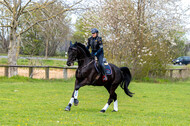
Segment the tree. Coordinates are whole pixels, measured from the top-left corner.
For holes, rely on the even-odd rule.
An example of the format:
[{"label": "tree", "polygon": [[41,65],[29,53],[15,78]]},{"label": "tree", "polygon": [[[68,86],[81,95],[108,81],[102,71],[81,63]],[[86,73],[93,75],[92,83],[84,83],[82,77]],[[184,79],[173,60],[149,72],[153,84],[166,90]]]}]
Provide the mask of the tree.
[{"label": "tree", "polygon": [[[46,58],[49,56],[54,56],[56,53],[57,49],[60,44],[65,42],[65,38],[69,35],[70,31],[70,20],[68,17],[68,13],[64,13],[62,14],[61,14],[55,18],[52,19],[45,22],[38,23],[38,26],[32,28],[32,30],[30,30],[31,37],[33,37],[33,34],[43,41],[41,42],[44,42],[40,44],[44,47],[40,50],[44,52],[39,54],[43,55],[41,54],[45,55],[45,59]],[[31,16],[33,17],[31,18],[35,19],[39,17],[46,17],[46,13],[53,15],[53,13],[59,12],[65,8],[65,7],[58,3],[57,3],[49,6],[45,11],[41,12],[37,12]],[[32,41],[29,41],[31,42],[27,44],[35,45],[34,43],[36,42]],[[24,35],[22,38],[25,39],[29,38]],[[27,18],[28,16],[27,14],[24,18]],[[33,49],[29,49],[30,51],[34,51]],[[22,44],[24,49],[25,44]],[[41,46],[39,46],[35,48],[37,49]],[[29,33],[24,33],[27,34]],[[22,19],[24,20],[26,19]]]},{"label": "tree", "polygon": [[20,52],[22,54],[33,56],[43,54],[44,50],[44,45],[43,40],[44,42],[44,37],[39,34],[40,32],[39,26],[37,25],[36,25],[27,32],[22,35],[21,47]]},{"label": "tree", "polygon": [[76,41],[84,43],[86,42],[86,40],[90,35],[89,28],[88,30],[85,26],[84,28],[85,23],[84,25],[83,21],[81,17],[79,20],[78,19],[75,25],[76,30],[73,34],[72,37],[72,41]]},{"label": "tree", "polygon": [[[8,32],[9,34],[9,29],[6,27],[0,27],[0,47],[1,51],[0,52],[2,52],[7,53],[8,51],[9,41],[9,37]],[[0,25],[7,25],[8,23],[9,17],[6,17],[7,20],[6,20],[3,18],[0,19]],[[7,12],[5,8],[6,7],[1,7],[0,5],[0,14],[5,15]]]},{"label": "tree", "polygon": [[[74,9],[73,7],[81,1],[77,2],[70,6],[66,6],[62,11],[54,13],[55,14],[49,15],[47,12],[46,15],[48,16],[44,17],[39,17],[34,20],[32,20],[31,16],[27,16],[29,17],[25,20],[24,24],[20,25],[21,21],[20,19],[27,13],[29,15],[31,15],[37,11],[42,11],[46,10],[47,7],[57,2],[55,1],[57,0],[47,0],[40,3],[35,1],[29,0],[27,2],[20,0],[0,0],[0,6],[6,7],[6,11],[7,10],[10,18],[7,19],[7,13],[3,15],[1,15],[0,19],[6,20],[9,21],[8,25],[0,25],[0,27],[9,27],[10,31],[9,35],[10,37],[10,41],[8,53],[8,64],[11,65],[17,65],[17,61],[19,54],[20,47],[21,35],[26,32],[30,29],[35,25],[42,22],[52,19],[58,16],[58,15]],[[15,68],[10,68],[9,71],[10,77],[16,75],[17,75],[17,69]]]},{"label": "tree", "polygon": [[[68,13],[64,13],[64,14],[59,15],[59,17],[53,19],[46,22],[41,23],[40,26],[42,28],[42,32],[41,32],[45,39],[45,45],[46,49],[45,54],[45,58],[49,57],[47,56],[51,56],[55,55],[57,49],[60,44],[60,43],[64,43],[64,39],[69,35],[70,31],[70,19],[67,18]],[[61,11],[63,8],[64,10],[64,6],[61,6],[60,4],[52,5],[48,9],[50,13],[53,13]]]},{"label": "tree", "polygon": [[8,52],[9,40],[9,36],[7,36],[7,34],[9,30],[7,28],[3,27],[2,29],[1,27],[0,38],[0,46],[1,52],[0,50],[1,54],[2,52],[7,53]]},{"label": "tree", "polygon": [[[89,30],[90,32],[90,28],[97,27],[102,33],[105,55],[110,61],[118,65],[126,65],[132,69],[132,74],[137,78],[142,77],[149,76],[149,73],[156,72],[152,74],[158,75],[162,75],[165,71],[165,69],[168,63],[171,62],[172,54],[172,48],[175,44],[179,46],[179,41],[175,41],[177,33],[184,32],[181,18],[182,14],[181,8],[178,7],[178,1],[174,0],[135,0],[104,0],[101,5],[97,6],[97,8],[93,8],[89,13],[85,15],[85,18],[82,18],[83,27]],[[160,72],[154,70],[164,71]]]}]

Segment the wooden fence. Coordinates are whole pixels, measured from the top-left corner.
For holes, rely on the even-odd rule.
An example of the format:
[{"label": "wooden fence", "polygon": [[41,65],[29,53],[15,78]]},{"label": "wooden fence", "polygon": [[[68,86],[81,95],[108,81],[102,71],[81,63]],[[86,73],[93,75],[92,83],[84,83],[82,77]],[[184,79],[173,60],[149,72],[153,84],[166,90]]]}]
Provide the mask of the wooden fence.
[{"label": "wooden fence", "polygon": [[[27,68],[29,69],[29,73],[28,77],[33,78],[33,69],[36,68],[45,68],[45,79],[49,79],[49,70],[50,68],[59,69],[63,69],[63,78],[67,79],[68,77],[68,69],[77,69],[77,66],[69,67],[64,67],[48,66],[31,66],[15,65],[16,66],[12,65],[0,65],[0,67],[4,67],[4,76],[7,76],[8,78],[9,74],[9,68],[12,67],[23,68]],[[185,71],[189,69],[179,68],[177,69],[167,69],[165,70],[169,71],[169,75],[172,79],[174,71],[178,71],[179,73],[180,78],[182,78],[182,74],[184,70]]]},{"label": "wooden fence", "polygon": [[8,77],[9,75],[9,69],[10,67],[23,68],[29,68],[29,73],[28,77],[33,78],[33,69],[36,68],[45,68],[45,79],[49,79],[49,70],[50,68],[59,69],[63,69],[63,78],[67,79],[68,77],[68,69],[77,69],[77,67],[76,66],[68,67],[63,67],[49,66],[32,66],[18,65],[0,65],[0,67],[4,67],[4,76]]},{"label": "wooden fence", "polygon": [[172,79],[173,77],[173,73],[174,71],[178,71],[179,73],[179,78],[182,78],[182,75],[183,71],[187,71],[189,69],[181,68],[177,68],[175,69],[166,69],[169,71],[169,75]]}]

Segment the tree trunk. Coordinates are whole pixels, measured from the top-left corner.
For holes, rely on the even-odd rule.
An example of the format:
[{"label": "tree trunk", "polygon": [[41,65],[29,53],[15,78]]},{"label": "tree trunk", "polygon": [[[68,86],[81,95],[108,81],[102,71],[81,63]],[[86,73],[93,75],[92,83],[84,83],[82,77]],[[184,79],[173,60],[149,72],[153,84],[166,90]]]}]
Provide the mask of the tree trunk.
[{"label": "tree trunk", "polygon": [[[10,33],[10,41],[8,55],[8,64],[11,65],[17,65],[18,53],[18,51],[17,53],[19,47],[17,45],[16,30],[16,28],[11,28]],[[17,68],[11,67],[9,69],[9,77],[11,77],[17,75],[18,75],[18,73]]]}]

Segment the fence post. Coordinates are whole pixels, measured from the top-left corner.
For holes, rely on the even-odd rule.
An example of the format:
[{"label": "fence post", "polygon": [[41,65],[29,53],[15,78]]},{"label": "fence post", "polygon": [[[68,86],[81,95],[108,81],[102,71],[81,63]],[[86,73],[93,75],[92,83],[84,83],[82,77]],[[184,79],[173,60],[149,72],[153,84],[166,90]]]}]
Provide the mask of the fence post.
[{"label": "fence post", "polygon": [[29,77],[32,78],[33,78],[33,67],[29,67]]},{"label": "fence post", "polygon": [[49,67],[46,67],[45,70],[45,79],[49,79]]},{"label": "fence post", "polygon": [[5,67],[4,76],[8,77],[9,75],[9,67],[5,66],[7,67]]},{"label": "fence post", "polygon": [[67,68],[64,68],[63,71],[64,79],[67,79]]},{"label": "fence post", "polygon": [[173,74],[173,70],[170,70],[170,76],[172,79]]},{"label": "fence post", "polygon": [[180,69],[179,72],[180,78],[182,78],[182,69]]}]

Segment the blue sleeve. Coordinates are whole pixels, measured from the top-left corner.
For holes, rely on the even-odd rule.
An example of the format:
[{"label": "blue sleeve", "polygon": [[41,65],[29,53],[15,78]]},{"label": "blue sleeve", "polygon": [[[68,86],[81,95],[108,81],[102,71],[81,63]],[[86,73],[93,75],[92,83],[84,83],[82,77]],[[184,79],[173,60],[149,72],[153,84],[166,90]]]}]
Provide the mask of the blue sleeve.
[{"label": "blue sleeve", "polygon": [[102,51],[103,53],[103,48],[101,48],[96,52],[97,54],[95,55],[99,55]]}]

